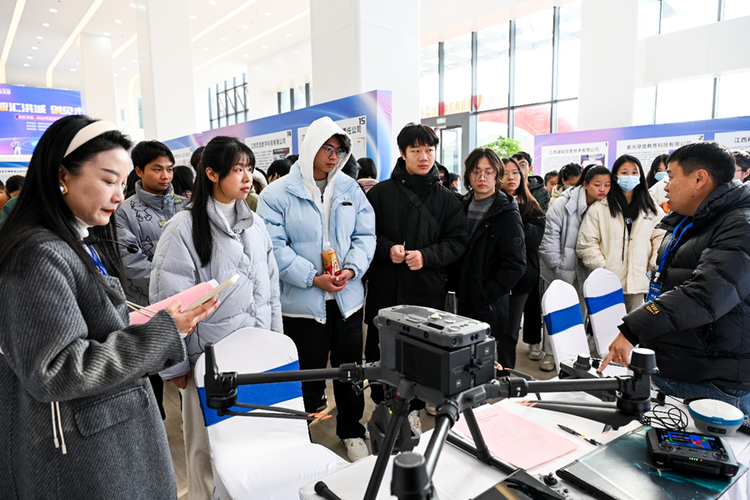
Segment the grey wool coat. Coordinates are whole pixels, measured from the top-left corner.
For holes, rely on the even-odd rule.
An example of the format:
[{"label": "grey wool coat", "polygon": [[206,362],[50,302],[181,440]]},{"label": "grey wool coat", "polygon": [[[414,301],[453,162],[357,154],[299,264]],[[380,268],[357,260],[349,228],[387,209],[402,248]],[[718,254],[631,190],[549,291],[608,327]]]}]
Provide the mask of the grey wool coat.
[{"label": "grey wool coat", "polygon": [[118,281],[112,277],[105,278],[120,296],[113,300],[71,247],[48,230],[40,229],[37,234],[19,246],[0,268],[0,385],[0,420],[4,424],[0,436],[0,499],[175,499],[177,494],[173,468],[164,427],[146,374],[156,372],[181,361],[186,355],[175,323],[167,312],[162,311],[146,324],[129,326],[124,294]]}]

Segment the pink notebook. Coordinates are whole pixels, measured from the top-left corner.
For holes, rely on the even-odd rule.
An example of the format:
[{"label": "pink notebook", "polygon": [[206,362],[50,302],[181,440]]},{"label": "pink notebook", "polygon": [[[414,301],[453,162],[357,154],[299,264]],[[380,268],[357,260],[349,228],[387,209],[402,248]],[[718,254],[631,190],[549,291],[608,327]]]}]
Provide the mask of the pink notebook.
[{"label": "pink notebook", "polygon": [[156,312],[169,306],[174,300],[180,300],[184,308],[193,303],[218,286],[218,283],[214,280],[207,282],[203,282],[154,304],[147,306],[150,311],[143,310],[137,311],[132,311],[129,316],[130,318],[130,324],[143,324],[149,321],[153,315],[152,311]]}]

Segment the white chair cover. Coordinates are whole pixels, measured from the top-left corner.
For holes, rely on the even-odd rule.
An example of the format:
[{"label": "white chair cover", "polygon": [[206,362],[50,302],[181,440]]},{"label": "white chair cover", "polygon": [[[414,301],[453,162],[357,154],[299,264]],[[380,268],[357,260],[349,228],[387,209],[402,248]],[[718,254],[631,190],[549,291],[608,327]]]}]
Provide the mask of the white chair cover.
[{"label": "white chair cover", "polygon": [[589,349],[586,338],[578,295],[573,286],[561,280],[554,280],[547,289],[542,298],[542,311],[554,358],[555,368],[559,372],[561,361],[576,359],[578,354],[589,354]]},{"label": "white chair cover", "polygon": [[620,280],[614,273],[602,268],[593,271],[584,283],[583,288],[586,303],[593,332],[596,347],[600,356],[604,357],[607,353],[610,345],[619,332],[618,327],[626,313],[624,297]]},{"label": "white chair cover", "polygon": [[[206,407],[204,380],[205,374],[205,355],[201,355],[195,366],[195,377],[207,430],[216,490],[213,498],[222,500],[265,499],[285,500],[299,497],[299,487],[345,467],[349,464],[327,448],[310,442],[306,422],[298,420],[236,416],[219,417],[216,411]],[[242,328],[215,344],[215,355],[218,372],[254,373],[258,372],[298,370],[299,366],[295,343],[285,335],[255,328]],[[301,387],[299,382],[238,386],[238,402],[258,404],[303,410]],[[237,407],[233,410],[245,412],[260,411]]]}]

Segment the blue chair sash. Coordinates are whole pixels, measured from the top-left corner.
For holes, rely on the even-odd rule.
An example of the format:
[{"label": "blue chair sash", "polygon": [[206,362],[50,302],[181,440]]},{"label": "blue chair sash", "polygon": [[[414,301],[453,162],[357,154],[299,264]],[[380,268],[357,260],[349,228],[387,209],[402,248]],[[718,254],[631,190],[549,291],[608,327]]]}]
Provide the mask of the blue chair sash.
[{"label": "blue chair sash", "polygon": [[570,328],[574,326],[583,324],[582,316],[579,304],[575,304],[567,308],[557,311],[552,312],[544,316],[545,325],[549,335],[554,335]]},{"label": "blue chair sash", "polygon": [[[268,406],[293,399],[302,396],[301,382],[283,382],[269,384],[247,385],[240,385],[237,389],[237,401],[243,403],[249,403]],[[232,417],[231,415],[219,416],[217,410],[207,407],[205,387],[198,387],[198,393],[206,427]],[[294,362],[263,372],[299,371],[299,361]],[[237,412],[248,413],[256,410],[234,406],[229,409]]]}]

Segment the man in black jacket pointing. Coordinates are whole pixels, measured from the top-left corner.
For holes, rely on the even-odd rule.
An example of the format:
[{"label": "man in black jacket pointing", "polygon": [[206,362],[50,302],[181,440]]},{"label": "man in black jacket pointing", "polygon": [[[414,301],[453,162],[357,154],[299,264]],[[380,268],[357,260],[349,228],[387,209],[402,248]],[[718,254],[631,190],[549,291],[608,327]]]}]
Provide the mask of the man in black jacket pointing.
[{"label": "man in black jacket pointing", "polygon": [[624,317],[619,334],[611,345],[600,370],[611,361],[627,364],[634,344],[655,350],[660,374],[652,378],[664,393],[683,398],[700,396],[726,401],[750,416],[750,185],[733,181],[734,159],[730,151],[715,142],[702,142],[682,146],[667,158],[669,181],[666,188],[672,212],[657,226],[667,231],[657,258],[657,266],[646,303]]}]

